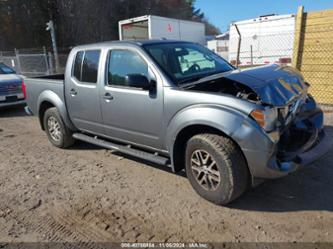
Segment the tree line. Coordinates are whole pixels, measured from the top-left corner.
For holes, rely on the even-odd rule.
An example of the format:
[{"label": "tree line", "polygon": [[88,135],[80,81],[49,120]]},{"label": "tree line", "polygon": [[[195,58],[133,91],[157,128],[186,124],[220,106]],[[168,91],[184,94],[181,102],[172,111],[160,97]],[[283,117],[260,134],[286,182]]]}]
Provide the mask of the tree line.
[{"label": "tree line", "polygon": [[57,42],[59,47],[69,47],[81,44],[118,39],[118,21],[129,18],[145,15],[156,15],[180,19],[197,21],[205,23],[206,27],[206,33],[209,35],[219,34],[220,30],[208,21],[201,10],[194,7],[195,0],[0,0],[0,50],[19,48],[31,48],[45,46],[50,46],[50,34],[45,30],[47,21],[53,20],[56,28]]}]

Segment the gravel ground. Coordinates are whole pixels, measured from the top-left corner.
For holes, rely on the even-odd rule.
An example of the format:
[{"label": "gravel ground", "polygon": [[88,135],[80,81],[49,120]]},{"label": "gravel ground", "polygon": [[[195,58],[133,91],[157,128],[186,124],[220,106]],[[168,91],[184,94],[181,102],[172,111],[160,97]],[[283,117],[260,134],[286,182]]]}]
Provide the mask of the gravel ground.
[{"label": "gravel ground", "polygon": [[254,189],[248,191],[245,195],[228,207],[221,207],[210,203],[199,197],[192,189],[184,175],[175,175],[166,169],[137,160],[132,160],[98,147],[78,142],[73,148],[65,150],[57,149],[49,143],[45,134],[41,131],[37,118],[25,116],[21,109],[0,110],[0,242],[18,241],[74,241],[79,242],[102,241],[137,241],[142,242],[167,241],[254,242],[304,242],[319,241],[333,242],[333,188],[332,184],[333,174],[333,149],[324,157],[314,164],[285,178],[267,182]]}]

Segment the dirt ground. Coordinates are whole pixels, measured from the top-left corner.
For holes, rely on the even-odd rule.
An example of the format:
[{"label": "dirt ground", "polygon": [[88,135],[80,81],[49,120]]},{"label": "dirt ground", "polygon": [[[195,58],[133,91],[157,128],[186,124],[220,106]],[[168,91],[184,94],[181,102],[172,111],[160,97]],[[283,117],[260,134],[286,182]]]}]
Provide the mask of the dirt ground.
[{"label": "dirt ground", "polygon": [[193,190],[184,176],[173,174],[166,169],[137,160],[128,159],[101,148],[78,142],[73,148],[65,150],[57,149],[49,143],[45,134],[41,130],[36,117],[26,117],[22,109],[0,110],[0,242],[19,241],[111,241],[115,242],[134,241],[144,242],[165,241],[174,242],[178,241],[231,242],[305,242],[318,241],[333,242],[333,149],[322,159],[304,169],[284,178],[267,182],[254,189],[248,191],[245,195],[228,207],[221,207],[210,203],[199,197]]}]

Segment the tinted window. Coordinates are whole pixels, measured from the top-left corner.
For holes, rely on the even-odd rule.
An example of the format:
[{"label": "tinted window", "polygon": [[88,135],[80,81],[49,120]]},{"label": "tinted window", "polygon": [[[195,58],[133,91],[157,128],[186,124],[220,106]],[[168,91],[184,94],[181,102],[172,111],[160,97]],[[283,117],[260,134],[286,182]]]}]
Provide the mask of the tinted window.
[{"label": "tinted window", "polygon": [[108,70],[108,84],[113,85],[132,87],[125,82],[125,76],[132,74],[138,74],[146,76],[148,79],[148,66],[144,60],[137,54],[131,51],[125,50],[112,50],[109,57]]},{"label": "tinted window", "polygon": [[74,69],[73,76],[80,81],[81,81],[81,69],[82,63],[84,52],[82,51],[80,52],[78,52],[75,59],[74,65]]},{"label": "tinted window", "polygon": [[83,82],[96,83],[97,81],[98,69],[99,63],[100,51],[86,51],[84,57],[82,67],[82,72],[81,81]]},{"label": "tinted window", "polygon": [[94,50],[90,51],[81,51],[77,53],[74,64],[73,75],[75,78],[82,82],[92,83],[96,83],[97,81],[98,69],[99,64],[100,52],[99,50]]}]

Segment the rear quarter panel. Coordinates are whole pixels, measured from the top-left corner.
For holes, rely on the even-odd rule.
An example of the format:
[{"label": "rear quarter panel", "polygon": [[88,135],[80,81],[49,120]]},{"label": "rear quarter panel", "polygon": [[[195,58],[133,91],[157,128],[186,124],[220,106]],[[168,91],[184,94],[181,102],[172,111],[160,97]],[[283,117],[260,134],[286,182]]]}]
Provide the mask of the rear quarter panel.
[{"label": "rear quarter panel", "polygon": [[67,126],[74,130],[74,127],[69,118],[66,108],[65,100],[64,95],[64,82],[61,80],[51,80],[43,79],[27,78],[24,80],[27,87],[27,104],[35,116],[39,116],[40,107],[44,102],[48,102],[58,109],[59,112]]}]

